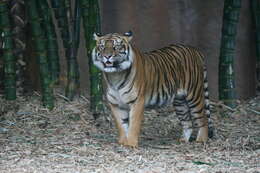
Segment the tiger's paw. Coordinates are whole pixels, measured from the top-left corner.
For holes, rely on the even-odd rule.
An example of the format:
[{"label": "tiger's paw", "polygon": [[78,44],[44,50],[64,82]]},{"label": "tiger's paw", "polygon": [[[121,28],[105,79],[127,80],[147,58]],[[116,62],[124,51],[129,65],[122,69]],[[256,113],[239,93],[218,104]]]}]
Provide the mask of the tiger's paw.
[{"label": "tiger's paw", "polygon": [[128,138],[126,143],[123,145],[133,148],[138,148],[138,140],[136,139]]},{"label": "tiger's paw", "polygon": [[198,132],[197,139],[196,137],[196,142],[200,143],[204,143],[208,141],[208,127],[201,127]]},{"label": "tiger's paw", "polygon": [[184,143],[189,143],[193,129],[189,128],[184,128],[182,134],[181,139],[180,137],[179,142]]},{"label": "tiger's paw", "polygon": [[125,137],[121,137],[118,139],[118,143],[121,145],[126,145],[127,143],[127,138]]},{"label": "tiger's paw", "polygon": [[183,137],[178,140],[180,143],[189,143],[189,139],[187,139]]},{"label": "tiger's paw", "polygon": [[208,137],[206,136],[204,137],[197,137],[196,142],[199,143],[206,143],[208,141]]}]

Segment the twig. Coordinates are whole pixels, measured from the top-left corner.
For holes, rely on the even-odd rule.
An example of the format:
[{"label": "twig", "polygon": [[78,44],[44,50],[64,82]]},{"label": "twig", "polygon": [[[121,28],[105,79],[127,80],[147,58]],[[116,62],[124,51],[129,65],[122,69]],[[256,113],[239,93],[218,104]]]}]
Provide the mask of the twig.
[{"label": "twig", "polygon": [[101,166],[104,170],[106,173],[110,173],[109,172],[102,163]]},{"label": "twig", "polygon": [[39,148],[39,146],[37,146],[30,152],[32,153],[28,154],[22,153],[23,154],[19,157],[20,158],[13,163],[16,164],[26,157],[27,156],[34,154]]},{"label": "twig", "polygon": [[32,136],[32,134],[28,131],[17,126],[18,125],[13,125],[12,128],[13,126],[16,130],[21,131],[25,134],[29,136]]},{"label": "twig", "polygon": [[42,95],[38,93],[39,92],[34,91],[34,94],[40,97]]},{"label": "twig", "polygon": [[246,108],[246,109],[255,113],[259,115],[260,115],[260,112],[250,108]]},{"label": "twig", "polygon": [[151,145],[147,144],[149,145],[143,145],[146,146],[156,149],[165,150],[171,149],[173,147],[167,146],[160,146],[162,147],[158,146]]},{"label": "twig", "polygon": [[233,112],[237,111],[235,110],[237,109],[234,109],[220,102],[216,103],[211,101],[210,104],[216,106],[220,106],[224,107],[229,110]]},{"label": "twig", "polygon": [[81,95],[80,97],[88,103],[89,103],[89,100],[85,97]]},{"label": "twig", "polygon": [[87,125],[88,123],[84,118],[81,113],[80,116],[82,122],[83,120],[83,124]]},{"label": "twig", "polygon": [[70,101],[70,99],[65,96],[62,95],[57,93],[56,95],[66,100],[66,101]]}]

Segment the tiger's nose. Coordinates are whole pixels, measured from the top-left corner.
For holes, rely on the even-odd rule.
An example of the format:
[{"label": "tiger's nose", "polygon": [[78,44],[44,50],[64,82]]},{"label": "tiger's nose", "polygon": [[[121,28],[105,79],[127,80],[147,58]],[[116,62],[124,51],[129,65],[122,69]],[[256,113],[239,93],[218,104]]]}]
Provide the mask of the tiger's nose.
[{"label": "tiger's nose", "polygon": [[111,55],[105,55],[104,57],[107,59],[111,58],[113,56]]}]

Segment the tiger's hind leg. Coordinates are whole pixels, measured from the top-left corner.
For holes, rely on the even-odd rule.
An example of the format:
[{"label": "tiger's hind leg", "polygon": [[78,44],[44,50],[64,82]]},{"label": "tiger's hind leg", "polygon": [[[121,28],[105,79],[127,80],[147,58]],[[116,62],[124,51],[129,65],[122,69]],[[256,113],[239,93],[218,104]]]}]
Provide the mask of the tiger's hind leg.
[{"label": "tiger's hind leg", "polygon": [[113,117],[115,121],[115,123],[117,127],[119,135],[118,143],[124,145],[128,144],[127,143],[127,135],[129,127],[129,111],[124,109],[119,108],[117,105],[109,104],[112,112]]},{"label": "tiger's hind leg", "polygon": [[192,134],[193,129],[192,128],[192,123],[191,119],[190,110],[187,103],[185,96],[180,94],[181,95],[176,95],[175,100],[173,105],[174,105],[176,112],[178,118],[181,122],[183,130],[182,133],[182,137],[180,139],[181,142],[189,142],[190,138]]},{"label": "tiger's hind leg", "polygon": [[[196,142],[207,142],[208,138],[208,118],[206,113],[205,112],[205,106],[204,99],[198,98],[201,99],[193,102],[194,103],[189,103],[190,110],[192,118],[193,126],[193,128],[198,128],[198,131],[197,135]],[[203,96],[202,98],[204,98]]]}]

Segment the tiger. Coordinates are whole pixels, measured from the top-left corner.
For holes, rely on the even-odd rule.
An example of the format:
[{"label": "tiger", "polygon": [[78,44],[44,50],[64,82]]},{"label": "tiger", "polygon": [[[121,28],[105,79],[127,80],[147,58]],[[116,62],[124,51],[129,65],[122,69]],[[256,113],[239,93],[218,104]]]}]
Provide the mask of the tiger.
[{"label": "tiger", "polygon": [[123,34],[115,33],[111,33],[104,35],[94,33],[93,36],[96,42],[92,52],[92,61],[95,66],[102,71],[107,88],[106,97],[119,134],[118,143],[125,146],[134,147],[138,147],[138,142],[145,108],[150,108],[161,107],[167,105],[173,105],[177,116],[182,126],[182,134],[179,141],[185,142],[189,142],[194,129],[197,128],[197,134],[196,141],[205,143],[208,139],[209,133],[208,127],[210,119],[210,109],[207,76],[203,54],[195,48],[178,44],[143,53],[131,44],[133,36],[132,32],[127,32]]}]

